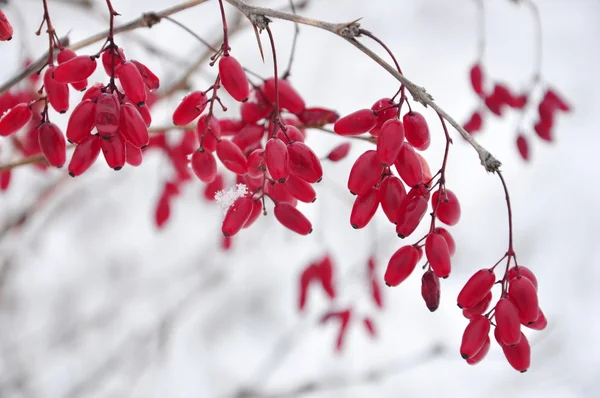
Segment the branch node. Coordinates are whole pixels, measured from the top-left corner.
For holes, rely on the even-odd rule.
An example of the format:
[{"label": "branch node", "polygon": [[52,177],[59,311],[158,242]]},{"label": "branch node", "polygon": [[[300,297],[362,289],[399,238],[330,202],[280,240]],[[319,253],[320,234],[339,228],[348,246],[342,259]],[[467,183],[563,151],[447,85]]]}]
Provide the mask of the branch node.
[{"label": "branch node", "polygon": [[490,152],[484,150],[480,152],[480,157],[481,163],[485,168],[487,172],[489,172],[493,173],[498,172],[502,164],[499,160],[494,157]]},{"label": "branch node", "polygon": [[422,104],[426,109],[428,106],[427,101],[423,98],[425,97],[431,101],[433,101],[434,100],[432,95],[428,93],[427,92],[425,88],[420,86],[415,86],[415,88],[410,88],[409,91],[412,95],[414,101],[419,103]]},{"label": "branch node", "polygon": [[268,24],[272,22],[270,19],[263,15],[253,13],[248,16],[249,21],[259,30],[260,33],[263,30],[267,29]]},{"label": "branch node", "polygon": [[340,24],[340,28],[336,29],[337,34],[345,38],[355,38],[360,36],[361,34],[360,24],[358,23],[362,18],[344,24]]},{"label": "branch node", "polygon": [[148,12],[150,13],[146,13],[142,14],[142,18],[145,26],[149,28],[157,24],[161,21],[161,17],[160,17],[154,12]]}]

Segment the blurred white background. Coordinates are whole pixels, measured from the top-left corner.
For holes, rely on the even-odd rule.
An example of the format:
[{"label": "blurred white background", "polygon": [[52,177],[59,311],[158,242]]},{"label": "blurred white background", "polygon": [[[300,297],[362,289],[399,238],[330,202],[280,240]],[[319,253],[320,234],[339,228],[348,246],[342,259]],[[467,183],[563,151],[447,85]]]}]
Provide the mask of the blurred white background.
[{"label": "blurred white background", "polygon": [[[544,31],[542,76],[574,106],[573,114],[559,116],[552,146],[532,138],[532,161],[527,165],[518,156],[515,145],[517,116],[490,120],[479,140],[502,161],[515,212],[515,242],[519,260],[538,274],[540,300],[550,324],[546,331],[529,333],[533,355],[531,370],[521,375],[511,368],[494,342],[489,356],[476,367],[467,366],[457,352],[466,322],[455,304],[457,292],[475,270],[492,265],[506,252],[507,227],[504,197],[497,177],[485,173],[474,151],[454,133],[446,185],[459,195],[464,214],[453,231],[458,247],[452,276],[443,282],[441,307],[432,315],[421,301],[419,271],[398,288],[385,289],[385,309],[379,312],[371,303],[365,276],[367,258],[375,242],[380,276],[390,255],[403,244],[382,214],[365,231],[353,231],[348,222],[352,199],[344,188],[351,163],[368,145],[355,144],[350,158],[339,164],[327,164],[316,204],[303,207],[316,229],[309,237],[295,236],[267,216],[235,238],[231,252],[220,251],[221,211],[201,197],[202,184],[195,180],[173,204],[171,220],[163,231],[157,231],[153,222],[154,207],[164,181],[172,174],[168,160],[157,152],[148,153],[141,167],[112,172],[100,159],[90,172],[72,180],[59,171],[43,174],[25,166],[15,171],[10,189],[0,195],[0,231],[33,203],[45,186],[61,181],[51,196],[19,227],[0,236],[0,397],[175,397],[294,396],[294,390],[307,385],[306,397],[430,397],[596,397],[600,388],[600,324],[597,314],[600,249],[597,244],[599,190],[595,184],[598,139],[600,4],[597,0],[538,0]],[[337,23],[363,17],[362,26],[377,35],[394,51],[406,75],[433,95],[440,105],[459,120],[465,120],[477,103],[469,88],[468,71],[476,56],[478,19],[474,0],[419,0],[312,0],[302,14]],[[397,90],[396,81],[354,48],[328,33],[302,26],[291,80],[310,105],[331,107],[343,114],[365,107]],[[525,87],[531,73],[534,49],[533,21],[528,9],[506,0],[486,1],[487,71],[516,89]],[[162,77],[163,86],[175,80],[204,49],[191,36],[166,21],[157,26],[116,37],[128,56],[141,60]],[[360,323],[351,324],[342,354],[333,352],[338,329],[333,324],[319,325],[318,318],[331,306],[317,288],[309,298],[307,314],[297,314],[298,277],[304,266],[327,251],[333,255],[340,296],[331,308],[348,308],[373,317],[379,338],[371,340]],[[0,82],[19,70],[23,53],[18,39],[24,35],[30,55],[42,54],[47,38],[33,36],[43,14],[40,0],[11,0],[6,12],[15,22],[15,40],[0,45]],[[74,42],[106,28],[103,0],[93,0],[92,11],[60,1],[50,2],[53,22],[61,36],[69,31]],[[212,1],[174,17],[206,38],[221,37],[218,2]],[[232,53],[247,67],[265,76],[271,72],[270,56],[262,66],[252,31],[245,20],[245,29],[232,40]],[[112,0],[121,23],[177,2],[160,0],[135,1]],[[444,136],[434,114],[421,108],[430,122],[434,145],[424,154],[436,171],[443,152]],[[281,60],[287,60],[294,25],[276,20],[272,25]],[[324,156],[341,139],[311,130],[308,141]],[[184,91],[157,107],[153,123],[165,125]],[[194,76],[194,88],[206,89],[216,73],[207,66]],[[167,61],[140,48],[139,37],[175,55]],[[264,2],[273,7],[286,7],[286,1]],[[237,111],[233,101],[226,99],[233,115]],[[87,51],[98,52],[99,43]]]}]

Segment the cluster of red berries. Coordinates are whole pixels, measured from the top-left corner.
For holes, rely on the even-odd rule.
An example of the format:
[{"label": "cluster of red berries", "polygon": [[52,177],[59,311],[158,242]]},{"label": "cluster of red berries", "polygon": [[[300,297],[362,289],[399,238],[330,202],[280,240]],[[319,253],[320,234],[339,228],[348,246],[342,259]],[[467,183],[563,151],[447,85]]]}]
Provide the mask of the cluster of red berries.
[{"label": "cluster of red berries", "polygon": [[0,10],[0,41],[7,41],[12,39],[13,33],[13,29],[11,25],[6,16],[2,10]]}]

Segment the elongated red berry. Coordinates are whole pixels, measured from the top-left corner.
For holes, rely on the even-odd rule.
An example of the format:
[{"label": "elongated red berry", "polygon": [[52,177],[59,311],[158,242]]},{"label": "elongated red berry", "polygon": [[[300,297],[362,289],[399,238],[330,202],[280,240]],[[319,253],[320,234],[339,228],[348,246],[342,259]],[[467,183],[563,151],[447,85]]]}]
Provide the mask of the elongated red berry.
[{"label": "elongated red berry", "polygon": [[509,284],[509,292],[510,300],[514,303],[517,308],[522,321],[528,324],[535,322],[539,315],[539,306],[537,292],[535,287],[531,281],[527,278],[522,276],[511,280]]},{"label": "elongated red berry", "polygon": [[486,311],[490,304],[492,299],[492,295],[491,291],[486,294],[486,296],[473,306],[468,309],[463,309],[463,316],[468,319],[472,319],[477,316],[482,314]]},{"label": "elongated red berry", "polygon": [[74,151],[68,166],[68,171],[70,176],[75,177],[81,175],[94,163],[98,156],[101,148],[101,138],[96,135],[88,135],[84,140],[79,142]]},{"label": "elongated red berry", "polygon": [[101,148],[105,159],[108,166],[113,169],[118,171],[122,169],[125,164],[126,160],[125,138],[121,134],[117,134],[114,136],[109,138],[101,139]]},{"label": "elongated red berry", "polygon": [[191,160],[191,165],[192,169],[198,178],[205,183],[209,183],[213,181],[217,174],[217,166],[216,161],[213,154],[208,151],[197,150],[193,154]]},{"label": "elongated red berry", "polygon": [[69,142],[75,143],[79,143],[89,138],[90,134],[96,123],[96,103],[88,99],[79,103],[72,112],[67,127],[66,136]]},{"label": "elongated red berry", "polygon": [[135,60],[130,61],[135,65],[139,72],[146,86],[150,91],[157,90],[160,85],[160,80],[147,66],[140,62]]},{"label": "elongated red berry", "polygon": [[508,298],[505,297],[500,299],[496,305],[495,309],[496,331],[503,344],[511,346],[519,343],[521,336],[520,328],[521,324],[517,308]]},{"label": "elongated red berry", "polygon": [[236,200],[229,208],[223,221],[222,228],[222,232],[224,236],[232,236],[236,234],[241,230],[248,219],[249,219],[254,207],[253,200],[247,197],[241,197]]},{"label": "elongated red berry", "polygon": [[487,338],[489,338],[489,334],[491,326],[488,318],[481,315],[476,317],[470,321],[463,334],[462,341],[460,349],[460,353],[463,359],[468,359],[476,355],[484,346]]},{"label": "elongated red berry", "polygon": [[439,279],[432,270],[428,270],[423,274],[421,284],[422,282],[421,291],[422,297],[424,300],[428,309],[432,312],[436,311],[439,306],[441,293],[440,288],[440,284]]},{"label": "elongated red berry", "polygon": [[[422,196],[415,196],[407,202],[405,206],[403,206],[396,224],[396,232],[399,237],[403,239],[411,235],[416,229],[426,213],[427,209],[427,199]],[[439,274],[438,277],[442,277]]]},{"label": "elongated red berry", "polygon": [[305,140],[305,135],[300,129],[293,125],[285,125],[286,131],[279,129],[277,136],[282,141],[287,144],[295,141],[304,142]]},{"label": "elongated red berry", "polygon": [[460,204],[455,194],[450,189],[444,189],[443,193],[440,196],[440,189],[433,193],[431,200],[432,207],[436,212],[436,218],[443,223],[451,226],[456,224],[460,220],[461,212]]},{"label": "elongated red berry", "polygon": [[98,131],[101,137],[112,137],[118,132],[121,113],[120,109],[121,107],[118,99],[116,95],[109,93],[103,93],[98,96],[96,102],[95,123],[97,131]]},{"label": "elongated red berry", "polygon": [[388,263],[384,276],[384,281],[386,285],[392,287],[398,285],[408,278],[415,268],[419,260],[419,255],[417,250],[415,247],[406,245],[400,248],[392,255]]},{"label": "elongated red berry", "polygon": [[[103,51],[101,58],[104,69],[107,75],[117,77],[120,69],[123,63],[126,59],[125,55],[122,49],[120,47],[118,50],[112,47]],[[114,70],[114,75],[112,74]]]},{"label": "elongated red berry", "polygon": [[224,166],[229,170],[237,174],[242,175],[247,173],[248,167],[247,160],[239,147],[229,140],[223,139],[217,145],[216,152],[218,157]]},{"label": "elongated red berry", "polygon": [[404,143],[405,132],[402,123],[398,119],[394,118],[385,122],[381,128],[377,141],[377,152],[380,162],[385,166],[389,166],[393,164],[397,157]]},{"label": "elongated red berry", "polygon": [[470,79],[472,87],[474,92],[480,96],[484,94],[483,87],[483,73],[482,68],[480,64],[475,64],[470,71]]},{"label": "elongated red berry", "polygon": [[119,73],[118,77],[125,93],[131,102],[137,106],[141,106],[146,102],[147,94],[144,81],[137,67],[131,62],[125,61],[119,69]]},{"label": "elongated red berry", "polygon": [[0,41],[6,41],[11,40],[13,33],[13,29],[5,14],[0,9]]},{"label": "elongated red berry", "polygon": [[334,123],[334,131],[338,134],[344,136],[358,135],[367,132],[377,125],[377,117],[371,109],[361,109],[339,119]]},{"label": "elongated red berry", "polygon": [[310,203],[314,202],[316,199],[316,193],[314,189],[311,184],[291,173],[284,185],[285,188],[290,194],[301,202]]},{"label": "elongated red berry", "polygon": [[525,161],[529,160],[529,145],[527,139],[522,133],[517,136],[516,143],[518,151],[521,156]]},{"label": "elongated red berry", "polygon": [[181,102],[175,110],[173,114],[173,124],[180,126],[186,125],[192,122],[203,112],[206,107],[207,102],[207,98],[206,94],[200,91],[194,91],[183,98]]},{"label": "elongated red berry", "polygon": [[406,140],[417,150],[423,151],[429,148],[430,144],[430,134],[427,122],[423,115],[417,112],[412,111],[404,115],[403,120]]},{"label": "elongated red berry", "polygon": [[133,146],[130,142],[126,141],[125,146],[126,163],[135,167],[140,166],[143,160],[142,155],[142,151],[140,148]]},{"label": "elongated red berry", "polygon": [[248,166],[248,176],[252,178],[257,178],[262,177],[264,172],[266,168],[264,161],[264,149],[259,148],[250,153],[247,160]]},{"label": "elongated red berry", "polygon": [[298,201],[285,187],[285,184],[267,184],[266,187],[265,193],[268,194],[271,199],[278,203],[285,203],[289,204],[294,207],[297,205]]},{"label": "elongated red berry", "polygon": [[306,108],[303,112],[298,115],[299,120],[305,125],[314,126],[322,126],[326,124],[335,123],[339,118],[339,114],[333,110],[322,108]]},{"label": "elongated red berry", "polygon": [[539,311],[539,315],[536,321],[530,324],[525,324],[524,326],[534,330],[543,330],[547,327],[548,321],[540,307]]},{"label": "elongated red berry", "polygon": [[263,208],[262,202],[259,200],[254,200],[253,202],[253,206],[252,211],[248,219],[244,224],[243,228],[245,229],[251,227],[259,217],[262,214]]},{"label": "elongated red berry", "polygon": [[351,143],[347,142],[348,143],[343,143],[337,146],[333,149],[331,151],[327,156],[327,159],[334,162],[340,161],[346,157],[350,151],[351,147]]},{"label": "elongated red berry", "polygon": [[11,108],[6,114],[4,114],[0,120],[0,136],[7,136],[12,134],[18,131],[26,125],[32,119],[33,113],[27,103],[21,103]]},{"label": "elongated red berry", "polygon": [[59,168],[63,166],[66,161],[66,142],[63,134],[59,127],[52,123],[46,122],[41,125],[38,129],[40,150],[50,165]]},{"label": "elongated red berry", "polygon": [[350,216],[350,224],[355,229],[360,229],[365,227],[370,221],[375,214],[379,205],[379,196],[378,189],[371,187],[365,194],[359,195],[356,197]]},{"label": "elongated red berry", "polygon": [[241,129],[238,133],[233,136],[232,141],[241,148],[243,152],[255,147],[261,141],[265,134],[265,129],[263,125],[248,124]]},{"label": "elongated red berry", "polygon": [[248,80],[245,71],[239,62],[233,57],[229,55],[222,56],[219,62],[219,74],[223,87],[236,101],[241,102],[247,101],[250,92]]},{"label": "elongated red berry", "polygon": [[146,124],[135,106],[129,103],[123,103],[120,108],[120,119],[119,123],[120,131],[124,138],[136,147],[142,148],[148,145],[149,141],[149,136]]},{"label": "elongated red berry", "polygon": [[358,195],[364,194],[380,180],[383,169],[380,163],[376,150],[368,150],[361,154],[357,159],[351,169],[347,186],[351,193]]},{"label": "elongated red berry", "polygon": [[264,103],[260,102],[247,101],[241,104],[240,111],[241,117],[243,121],[250,124],[254,124],[266,117],[267,117],[272,110],[270,106]]},{"label": "elongated red berry", "polygon": [[60,83],[72,83],[85,80],[92,75],[96,68],[97,64],[95,58],[83,55],[72,58],[67,61],[60,64],[54,68],[53,76],[56,81]]},{"label": "elongated red berry", "polygon": [[289,157],[289,169],[297,176],[310,183],[315,183],[320,181],[323,176],[323,170],[319,159],[313,151],[306,145],[300,142],[294,142],[287,145]]},{"label": "elongated red berry", "polygon": [[533,272],[529,269],[523,266],[514,266],[509,269],[508,276],[509,281],[519,276],[525,277],[531,281],[537,290],[538,284],[537,278],[535,276]]},{"label": "elongated red berry", "polygon": [[370,109],[376,113],[377,120],[376,124],[373,128],[369,130],[369,133],[374,136],[378,136],[381,128],[385,122],[393,118],[397,117],[398,113],[398,109],[394,102],[389,98],[382,98],[373,104],[372,108]]},{"label": "elongated red berry", "polygon": [[265,159],[267,168],[273,179],[280,183],[284,183],[288,178],[290,173],[289,164],[289,156],[286,144],[278,138],[272,138],[267,141],[265,149]]},{"label": "elongated red berry", "polygon": [[285,227],[301,235],[309,235],[312,231],[312,224],[300,211],[293,206],[287,203],[277,203],[274,209],[274,214],[277,220]]},{"label": "elongated red berry", "polygon": [[[198,120],[197,127],[197,131],[198,141],[200,142],[200,146],[204,148],[212,151],[215,149],[217,142],[221,137],[219,121],[215,116],[209,114],[201,116]],[[241,148],[240,144],[237,146]],[[234,143],[236,142],[232,140]]]},{"label": "elongated red berry", "polygon": [[453,237],[452,236],[449,231],[448,231],[444,228],[439,227],[435,229],[435,232],[443,236],[446,241],[446,244],[447,242],[451,257],[455,255],[456,249],[456,244]]},{"label": "elongated red berry", "polygon": [[485,358],[489,351],[491,346],[491,340],[489,336],[487,336],[483,346],[476,354],[466,360],[466,362],[470,365],[474,365],[480,362]]},{"label": "elongated red berry", "polygon": [[531,356],[531,350],[530,345],[525,335],[522,332],[519,341],[515,346],[502,345],[497,333],[498,329],[496,328],[495,334],[496,338],[501,346],[504,354],[507,360],[512,367],[516,370],[522,373],[526,372],[530,366]]},{"label": "elongated red berry", "polygon": [[474,274],[466,283],[460,292],[457,299],[459,308],[464,309],[469,309],[475,305],[485,297],[492,288],[495,282],[495,275],[491,269],[481,269]]},{"label": "elongated red berry", "polygon": [[[279,101],[280,108],[285,109],[296,115],[302,113],[305,108],[305,103],[301,96],[296,91],[287,80],[278,79]],[[274,77],[266,80],[262,88],[264,95],[273,103],[275,103],[275,82]]]},{"label": "elongated red berry", "polygon": [[83,96],[81,101],[84,101],[88,99],[92,100],[96,100],[102,92],[104,85],[101,83],[96,83],[87,89]]},{"label": "elongated red berry", "polygon": [[425,253],[432,269],[439,278],[447,278],[451,271],[451,263],[449,251],[446,241],[440,234],[433,232],[428,235],[425,244]]},{"label": "elongated red berry", "polygon": [[408,186],[413,187],[424,182],[423,170],[421,162],[412,146],[406,142],[402,147],[395,162],[395,166],[401,178]]},{"label": "elongated red berry", "polygon": [[383,210],[390,222],[396,224],[402,211],[402,205],[406,198],[406,191],[404,185],[400,180],[400,179],[394,176],[388,176],[382,182],[379,189],[380,202]]},{"label": "elongated red berry", "polygon": [[150,111],[147,105],[143,105],[143,106],[136,107],[137,111],[139,112],[147,127],[150,127],[152,121],[152,117],[151,116]]},{"label": "elongated red berry", "polygon": [[67,84],[57,82],[52,76],[55,68],[54,66],[50,66],[46,71],[44,75],[44,87],[50,104],[54,110],[60,113],[64,113],[68,110],[69,106],[69,90]]}]

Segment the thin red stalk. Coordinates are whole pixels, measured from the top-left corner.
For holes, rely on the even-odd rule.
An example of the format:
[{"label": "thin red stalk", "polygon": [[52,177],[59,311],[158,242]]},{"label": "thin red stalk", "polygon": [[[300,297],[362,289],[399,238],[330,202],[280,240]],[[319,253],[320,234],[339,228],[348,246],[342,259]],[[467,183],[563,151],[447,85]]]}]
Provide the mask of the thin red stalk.
[{"label": "thin red stalk", "polygon": [[228,30],[223,2],[223,0],[219,0],[219,4],[222,18],[223,30],[223,36],[224,34],[223,43],[223,52],[224,56],[228,56],[229,54]]},{"label": "thin red stalk", "polygon": [[430,233],[434,231],[435,226],[436,212],[442,197],[442,195],[445,189],[445,175],[450,145],[452,141],[447,128],[445,121],[442,116],[438,112],[438,116],[440,120],[445,134],[446,142],[444,155],[442,165],[440,169],[437,174],[440,176],[438,181],[440,194],[438,194],[436,203],[431,214],[432,217],[430,227]]},{"label": "thin red stalk", "polygon": [[[52,66],[54,62],[53,53],[55,43],[54,42],[55,32],[50,18],[47,0],[43,0],[44,14],[42,24],[46,21],[49,44],[47,63],[50,66]],[[38,31],[38,35],[41,30],[41,25]]]},{"label": "thin red stalk", "polygon": [[274,40],[272,32],[268,24],[266,30],[268,34],[272,52],[273,58],[274,72],[275,94],[275,113],[276,121],[280,121],[279,104],[279,81],[278,72],[277,57]]}]

